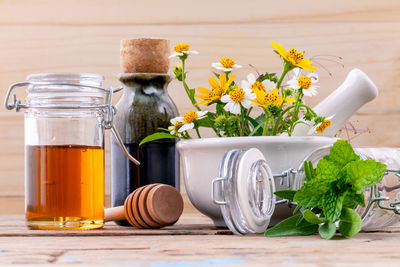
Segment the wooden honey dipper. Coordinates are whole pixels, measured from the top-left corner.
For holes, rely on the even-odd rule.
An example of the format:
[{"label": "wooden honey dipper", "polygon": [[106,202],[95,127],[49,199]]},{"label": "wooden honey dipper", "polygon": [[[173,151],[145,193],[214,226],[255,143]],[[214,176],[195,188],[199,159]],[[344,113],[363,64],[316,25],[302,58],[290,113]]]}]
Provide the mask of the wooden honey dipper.
[{"label": "wooden honey dipper", "polygon": [[137,189],[129,195],[124,202],[124,206],[121,206],[105,209],[105,221],[116,221],[125,219],[133,226],[140,228],[160,228],[165,226],[172,225],[178,220],[183,211],[183,200],[181,195],[174,187],[163,184],[150,184]]}]

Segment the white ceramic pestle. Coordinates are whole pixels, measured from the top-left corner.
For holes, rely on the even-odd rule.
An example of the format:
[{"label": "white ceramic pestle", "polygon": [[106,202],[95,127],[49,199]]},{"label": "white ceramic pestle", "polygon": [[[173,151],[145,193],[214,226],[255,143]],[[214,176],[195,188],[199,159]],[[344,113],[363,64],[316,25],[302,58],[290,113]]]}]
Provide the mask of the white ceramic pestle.
[{"label": "white ceramic pestle", "polygon": [[[314,110],[318,115],[328,117],[335,114],[334,118],[331,119],[332,125],[324,131],[322,135],[332,137],[338,132],[354,113],[358,110],[365,104],[373,100],[378,94],[378,90],[374,84],[364,72],[358,69],[354,69],[350,71],[345,80],[338,88],[315,107]],[[294,130],[292,136],[298,136],[313,135],[309,132],[312,126],[304,124],[298,124]]]}]

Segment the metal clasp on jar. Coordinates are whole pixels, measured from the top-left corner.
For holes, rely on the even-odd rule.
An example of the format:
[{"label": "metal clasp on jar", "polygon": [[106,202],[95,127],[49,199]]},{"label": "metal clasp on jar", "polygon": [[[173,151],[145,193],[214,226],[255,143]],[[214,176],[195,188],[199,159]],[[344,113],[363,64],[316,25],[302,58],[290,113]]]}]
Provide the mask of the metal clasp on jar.
[{"label": "metal clasp on jar", "polygon": [[20,101],[15,93],[13,95],[12,101],[10,104],[9,102],[11,94],[14,88],[27,86],[31,84],[30,82],[18,82],[20,83],[15,83],[10,86],[7,92],[4,104],[7,110],[11,110],[15,108],[17,112],[22,108],[38,108],[61,109],[104,109],[104,118],[103,125],[105,129],[110,129],[112,133],[116,139],[121,150],[126,157],[130,160],[137,165],[140,165],[140,162],[132,156],[130,155],[122,141],[121,137],[116,129],[113,124],[113,118],[117,111],[116,107],[112,105],[112,101],[113,93],[120,91],[122,87],[111,88],[107,90],[101,87],[94,86],[75,83],[61,82],[43,82],[33,84],[35,85],[51,85],[70,86],[74,86],[90,88],[100,90],[106,94],[105,103],[100,105],[46,105],[35,106],[33,105],[28,105]]}]

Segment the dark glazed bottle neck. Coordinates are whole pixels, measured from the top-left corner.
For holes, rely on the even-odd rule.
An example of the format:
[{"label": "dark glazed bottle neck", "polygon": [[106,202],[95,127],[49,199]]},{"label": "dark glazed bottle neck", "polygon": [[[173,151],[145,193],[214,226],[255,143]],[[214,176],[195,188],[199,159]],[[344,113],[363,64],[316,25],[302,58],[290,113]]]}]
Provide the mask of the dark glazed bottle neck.
[{"label": "dark glazed bottle neck", "polygon": [[169,83],[171,80],[170,74],[147,73],[123,73],[118,75],[119,80],[125,85],[125,89],[131,89],[135,90],[139,89],[146,93],[147,90],[150,94],[154,93],[154,90],[165,92]]}]

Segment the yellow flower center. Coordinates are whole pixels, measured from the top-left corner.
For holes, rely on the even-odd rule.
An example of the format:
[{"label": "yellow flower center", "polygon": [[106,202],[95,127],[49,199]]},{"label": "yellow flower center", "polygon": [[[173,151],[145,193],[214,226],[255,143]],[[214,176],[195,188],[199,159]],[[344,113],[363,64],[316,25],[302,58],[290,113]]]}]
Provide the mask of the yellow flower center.
[{"label": "yellow flower center", "polygon": [[277,100],[278,96],[274,94],[267,94],[265,97],[265,103],[273,103],[277,102]]},{"label": "yellow flower center", "polygon": [[189,51],[190,49],[190,45],[189,45],[185,43],[178,43],[176,46],[175,44],[174,51],[178,53],[182,53],[184,51]]},{"label": "yellow flower center", "polygon": [[258,90],[263,91],[265,92],[266,90],[264,85],[260,82],[257,81],[251,85],[251,88],[253,91]]},{"label": "yellow flower center", "polygon": [[220,61],[221,65],[225,68],[231,68],[235,65],[235,61],[233,59],[229,58],[222,58]]},{"label": "yellow flower center", "polygon": [[325,120],[316,128],[316,132],[320,134],[322,134],[326,129],[327,128],[331,126],[331,121],[329,120]]},{"label": "yellow flower center", "polygon": [[298,85],[304,89],[309,89],[312,83],[311,80],[311,78],[307,76],[302,76],[298,78]]},{"label": "yellow flower center", "polygon": [[173,127],[175,133],[178,133],[178,130],[181,129],[179,128],[183,126],[183,123],[179,121],[175,123]]},{"label": "yellow flower center", "polygon": [[183,120],[187,123],[191,123],[197,119],[198,117],[198,113],[195,111],[189,111],[185,113]]},{"label": "yellow flower center", "polygon": [[304,58],[304,53],[296,50],[295,48],[291,48],[288,52],[287,57],[292,64],[299,64]]},{"label": "yellow flower center", "polygon": [[223,91],[221,87],[216,88],[212,89],[212,90],[209,94],[209,98],[214,101],[217,100],[219,100],[221,98]]},{"label": "yellow flower center", "polygon": [[231,99],[236,103],[241,103],[245,96],[245,92],[242,89],[238,88],[233,90],[229,93]]}]

